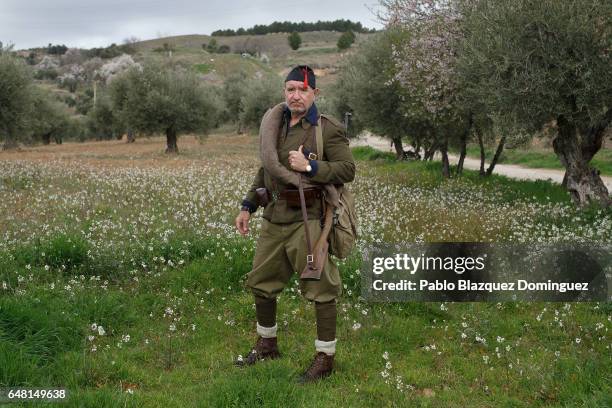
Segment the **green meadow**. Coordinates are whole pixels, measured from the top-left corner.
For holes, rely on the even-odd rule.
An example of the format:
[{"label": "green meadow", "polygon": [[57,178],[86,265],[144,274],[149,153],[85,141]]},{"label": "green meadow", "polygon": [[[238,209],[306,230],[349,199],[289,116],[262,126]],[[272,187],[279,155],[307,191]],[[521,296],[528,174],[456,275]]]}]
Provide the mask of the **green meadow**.
[{"label": "green meadow", "polygon": [[[439,163],[396,163],[391,157],[366,148],[354,148],[359,173],[351,188],[356,197],[361,233],[355,254],[339,263],[345,290],[339,301],[337,366],[334,375],[322,383],[300,386],[295,381],[314,356],[314,307],[300,297],[295,278],[280,297],[278,318],[281,359],[242,369],[232,366],[233,358],[248,351],[255,339],[255,317],[253,299],[244,286],[244,275],[249,271],[261,219],[259,211],[253,220],[251,237],[241,238],[232,227],[239,201],[251,182],[257,162],[256,141],[252,136],[221,134],[204,139],[182,137],[179,157],[164,156],[162,138],[140,139],[130,146],[118,141],[38,147],[0,155],[0,387],[63,388],[69,392],[65,407],[220,407],[335,406],[368,407],[612,407],[612,357],[611,348],[612,308],[609,303],[426,303],[369,304],[360,298],[360,249],[371,242],[456,241],[501,242],[546,242],[573,241],[607,243],[612,242],[612,210],[574,208],[562,187],[546,182],[515,181],[499,176],[484,179],[469,171],[461,178],[442,180]],[[58,406],[51,403],[17,403],[9,406]]]}]

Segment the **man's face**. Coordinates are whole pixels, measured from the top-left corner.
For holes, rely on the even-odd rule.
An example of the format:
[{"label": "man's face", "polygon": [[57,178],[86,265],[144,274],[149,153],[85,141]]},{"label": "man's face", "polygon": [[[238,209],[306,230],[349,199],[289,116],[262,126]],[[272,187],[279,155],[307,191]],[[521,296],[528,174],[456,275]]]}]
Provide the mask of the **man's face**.
[{"label": "man's face", "polygon": [[306,113],[313,103],[316,95],[318,95],[319,90],[310,87],[304,88],[304,82],[292,80],[285,83],[284,93],[286,102],[292,114],[302,114]]}]

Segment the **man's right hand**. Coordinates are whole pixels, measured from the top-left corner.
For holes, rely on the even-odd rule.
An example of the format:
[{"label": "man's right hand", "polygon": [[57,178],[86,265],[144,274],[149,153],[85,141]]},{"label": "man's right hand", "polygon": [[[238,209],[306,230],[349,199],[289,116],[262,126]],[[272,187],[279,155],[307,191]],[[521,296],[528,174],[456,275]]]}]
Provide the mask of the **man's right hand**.
[{"label": "man's right hand", "polygon": [[249,211],[243,210],[242,210],[236,218],[235,220],[235,224],[237,229],[240,234],[244,236],[248,234],[249,232],[249,226],[248,226],[250,218],[250,214]]}]

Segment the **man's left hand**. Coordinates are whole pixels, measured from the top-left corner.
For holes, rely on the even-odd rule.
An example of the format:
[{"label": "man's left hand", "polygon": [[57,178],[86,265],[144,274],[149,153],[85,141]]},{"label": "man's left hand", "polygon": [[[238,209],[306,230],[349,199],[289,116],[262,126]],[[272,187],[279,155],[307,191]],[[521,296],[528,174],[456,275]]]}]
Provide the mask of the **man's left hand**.
[{"label": "man's left hand", "polygon": [[300,172],[306,172],[308,167],[309,163],[308,159],[304,156],[303,149],[303,145],[301,145],[297,151],[289,151],[289,164],[292,170]]}]

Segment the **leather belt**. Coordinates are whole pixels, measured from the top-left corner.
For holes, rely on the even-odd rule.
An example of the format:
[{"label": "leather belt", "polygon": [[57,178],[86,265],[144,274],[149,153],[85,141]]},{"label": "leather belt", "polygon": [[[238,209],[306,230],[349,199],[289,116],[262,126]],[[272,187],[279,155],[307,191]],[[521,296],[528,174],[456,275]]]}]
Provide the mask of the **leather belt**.
[{"label": "leather belt", "polygon": [[[299,193],[299,189],[286,189],[279,193],[278,199],[285,200],[298,203],[298,206],[300,200]],[[316,187],[308,188],[303,189],[305,201],[310,201],[314,199],[317,199],[321,197],[321,189]]]}]

